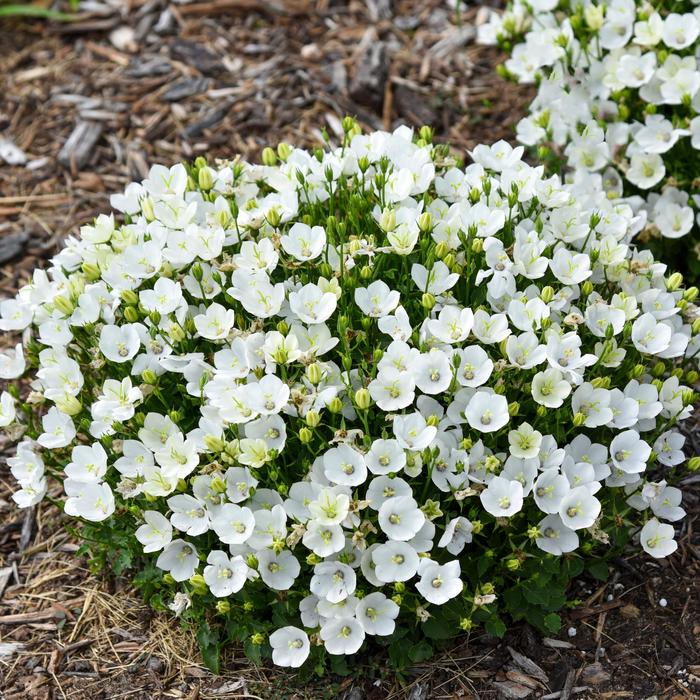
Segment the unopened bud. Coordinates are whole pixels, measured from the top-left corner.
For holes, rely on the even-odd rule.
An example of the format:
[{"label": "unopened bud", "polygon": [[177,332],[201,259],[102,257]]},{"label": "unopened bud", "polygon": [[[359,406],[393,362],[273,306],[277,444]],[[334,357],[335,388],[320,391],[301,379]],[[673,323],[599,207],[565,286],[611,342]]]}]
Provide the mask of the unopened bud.
[{"label": "unopened bud", "polygon": [[677,272],[673,272],[668,279],[666,285],[668,291],[672,292],[677,290],[681,285],[683,281],[683,277],[681,273]]},{"label": "unopened bud", "polygon": [[553,288],[548,285],[541,290],[540,297],[544,303],[550,303],[554,297],[555,292]]},{"label": "unopened bud", "polygon": [[198,595],[205,595],[208,589],[205,580],[201,574],[195,574],[189,578],[189,582],[192,587],[193,594]]},{"label": "unopened bud", "polygon": [[342,411],[343,404],[341,399],[336,396],[328,404],[328,408],[330,412],[336,414]]},{"label": "unopened bud", "polygon": [[198,183],[200,190],[207,191],[211,190],[214,184],[215,176],[214,171],[209,167],[202,167],[198,172]]},{"label": "unopened bud", "polygon": [[308,426],[312,428],[316,427],[320,424],[321,420],[321,416],[318,411],[312,410],[307,412],[305,417],[305,421]]},{"label": "unopened bud", "polygon": [[263,148],[262,157],[262,161],[265,166],[271,167],[275,165],[277,160],[277,156],[274,150],[270,147]]},{"label": "unopened bud", "polygon": [[140,318],[138,310],[135,306],[127,306],[124,310],[124,318],[130,323],[136,323]]},{"label": "unopened bud", "polygon": [[319,363],[315,362],[307,366],[306,370],[306,374],[307,378],[311,384],[315,386],[315,385],[319,384],[322,378],[322,369]]},{"label": "unopened bud", "polygon": [[586,416],[583,413],[579,412],[574,415],[573,420],[573,424],[575,427],[579,427],[583,426],[586,420]]},{"label": "unopened bud", "polygon": [[299,438],[302,444],[306,444],[310,443],[313,437],[313,433],[308,427],[304,426],[299,431]]},{"label": "unopened bud", "polygon": [[371,403],[371,397],[369,391],[365,388],[361,388],[355,392],[355,403],[358,408],[362,410],[367,410]]},{"label": "unopened bud", "polygon": [[431,293],[427,292],[422,295],[421,301],[421,305],[427,310],[431,310],[435,306],[436,302],[435,297]]}]

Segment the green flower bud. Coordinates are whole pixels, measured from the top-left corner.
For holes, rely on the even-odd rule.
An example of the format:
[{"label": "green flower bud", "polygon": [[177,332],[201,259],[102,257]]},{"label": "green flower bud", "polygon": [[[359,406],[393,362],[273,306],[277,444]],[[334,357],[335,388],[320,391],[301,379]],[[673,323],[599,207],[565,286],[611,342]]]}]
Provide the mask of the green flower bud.
[{"label": "green flower bud", "polygon": [[431,143],[434,135],[434,131],[432,127],[425,125],[420,128],[419,133],[420,138],[427,143]]},{"label": "green flower bud", "polygon": [[221,615],[225,615],[229,613],[231,609],[231,606],[228,600],[219,600],[216,604],[216,609],[217,613]]},{"label": "green flower bud", "polygon": [[153,311],[149,313],[149,318],[152,323],[156,326],[160,325],[161,318],[161,314],[157,311]]},{"label": "green flower bud", "polygon": [[95,264],[86,262],[84,262],[81,267],[82,271],[86,276],[89,281],[93,282],[99,279],[101,275],[99,267]]},{"label": "green flower bud", "polygon": [[56,400],[56,407],[63,413],[72,416],[79,414],[82,409],[82,404],[76,397],[70,396],[65,396],[64,398]]},{"label": "green flower bud", "polygon": [[194,574],[189,580],[189,582],[192,587],[192,593],[196,595],[205,595],[208,590],[205,580],[201,574]]},{"label": "green flower bud", "polygon": [[175,581],[171,574],[167,573],[165,573],[162,578],[163,582],[168,585],[172,585],[175,584]]},{"label": "green flower bud", "polygon": [[368,265],[366,265],[361,268],[360,272],[360,276],[362,280],[367,280],[371,279],[372,275],[372,268]]},{"label": "green flower bud", "polygon": [[277,145],[277,154],[280,159],[285,163],[292,153],[294,149],[288,144],[284,142]]},{"label": "green flower bud", "polygon": [[321,557],[313,553],[310,553],[306,558],[306,563],[310,566],[314,566],[318,564],[322,561]]},{"label": "green flower bud", "polygon": [[261,646],[265,641],[265,635],[259,632],[254,634],[250,636],[251,643],[255,646]]},{"label": "green flower bud", "polygon": [[521,566],[520,560],[513,558],[506,560],[506,568],[510,571],[514,571],[518,570]]},{"label": "green flower bud", "polygon": [[156,217],[154,211],[152,198],[146,196],[141,202],[141,209],[144,216],[148,222],[154,221]]},{"label": "green flower bud", "polygon": [[68,316],[72,314],[74,309],[74,305],[72,303],[65,295],[60,295],[54,298],[54,306],[65,315]]},{"label": "green flower bud", "polygon": [[682,393],[683,406],[688,406],[693,404],[695,400],[696,396],[695,392],[691,389],[685,389]]},{"label": "green flower bud", "polygon": [[690,384],[695,384],[700,378],[700,374],[695,370],[689,370],[685,375],[685,380]]},{"label": "green flower bud", "polygon": [[476,521],[472,521],[472,530],[473,534],[478,534],[482,532],[483,530],[483,523],[478,520],[474,520]]},{"label": "green flower bud", "polygon": [[214,171],[208,167],[204,167],[198,171],[198,184],[200,189],[204,191],[208,191],[213,188],[215,176]]},{"label": "green flower bud", "polygon": [[139,302],[139,297],[134,291],[130,290],[126,290],[122,292],[121,297],[125,304],[132,306],[137,306]]},{"label": "green flower bud", "polygon": [[263,148],[262,157],[262,161],[265,166],[271,167],[275,165],[277,161],[277,156],[274,150],[269,147]]},{"label": "green flower bud", "polygon": [[336,414],[341,412],[343,407],[342,400],[336,396],[328,403],[328,408],[330,412]]},{"label": "green flower bud", "polygon": [[580,427],[585,424],[586,417],[583,413],[579,412],[574,415],[573,420],[573,425],[576,427]]},{"label": "green flower bud", "polygon": [[213,435],[206,435],[204,439],[204,443],[208,451],[215,454],[218,454],[222,452],[226,449],[226,443],[221,439]]},{"label": "green flower bud", "polygon": [[391,596],[391,599],[396,605],[401,606],[403,598],[401,594],[395,594]]},{"label": "green flower bud", "polygon": [[435,297],[430,293],[427,292],[422,295],[421,304],[426,310],[430,310],[435,307],[436,302]]},{"label": "green flower bud", "polygon": [[133,306],[127,306],[124,310],[124,318],[130,323],[136,323],[140,317],[137,308]]},{"label": "green flower bud", "polygon": [[424,212],[419,215],[418,220],[418,226],[420,231],[424,233],[428,233],[432,228],[432,215],[428,212]]},{"label": "green flower bud", "polygon": [[363,410],[367,410],[371,403],[371,397],[369,391],[365,388],[361,388],[354,393],[355,404],[359,409]]},{"label": "green flower bud", "polygon": [[539,404],[536,410],[538,417],[543,418],[547,416],[549,410],[546,406],[540,405]]},{"label": "green flower bud", "polygon": [[555,293],[554,289],[548,285],[541,290],[540,297],[543,302],[547,303],[551,302],[554,297]]},{"label": "green flower bud", "polygon": [[475,238],[472,242],[471,246],[472,252],[479,254],[483,252],[483,238]]},{"label": "green flower bud", "polygon": [[310,443],[313,438],[313,434],[311,430],[307,427],[302,427],[299,431],[299,438],[302,444],[306,444]]},{"label": "green flower bud", "polygon": [[384,355],[384,351],[380,348],[376,348],[373,352],[373,359],[375,363],[377,363],[381,360]]},{"label": "green flower bud", "polygon": [[653,366],[651,373],[653,376],[658,378],[664,375],[666,371],[666,367],[664,362],[660,361]]},{"label": "green flower bud", "polygon": [[280,320],[276,325],[276,330],[283,335],[287,335],[289,331],[289,326],[287,322],[283,320]]},{"label": "green flower bud", "polygon": [[[252,612],[254,609],[254,604],[250,601],[245,601],[243,604],[243,608],[245,612]],[[256,567],[257,565],[257,560],[256,562]]]},{"label": "green flower bud", "polygon": [[315,428],[321,423],[321,417],[317,410],[311,410],[307,412],[305,419],[306,423],[309,427]]},{"label": "green flower bud", "polygon": [[695,472],[700,470],[700,456],[694,456],[689,459],[687,463],[687,468],[688,466],[689,471]]},{"label": "green flower bud", "polygon": [[609,375],[604,377],[596,377],[591,380],[591,385],[595,388],[610,388],[611,380]]},{"label": "green flower bud", "polygon": [[671,372],[671,376],[674,376],[679,379],[679,380],[683,378],[684,372],[682,368],[680,367],[675,367]]},{"label": "green flower bud", "polygon": [[449,254],[450,249],[446,241],[440,241],[437,245],[435,249],[435,254],[438,259],[444,260],[445,256]]},{"label": "green flower bud", "polygon": [[698,296],[699,291],[697,287],[693,286],[687,289],[686,289],[683,295],[683,299],[689,302],[693,302]]},{"label": "green flower bud", "polygon": [[641,377],[644,373],[645,369],[644,365],[636,364],[630,371],[628,375],[630,379],[637,379]]},{"label": "green flower bud", "polygon": [[446,266],[452,271],[456,271],[458,263],[457,265],[455,255],[451,252],[444,256],[443,261]]},{"label": "green flower bud", "polygon": [[395,592],[400,594],[401,593],[405,592],[406,587],[404,583],[400,581],[396,581],[398,582],[395,582],[393,587]]},{"label": "green flower bud", "polygon": [[158,381],[158,378],[154,371],[150,369],[145,369],[141,375],[143,382],[150,385],[156,385]]},{"label": "green flower bud", "polygon": [[473,628],[473,623],[471,619],[467,618],[461,618],[459,622],[459,626],[461,630],[468,632]]},{"label": "green flower bud", "polygon": [[266,218],[268,222],[273,228],[277,228],[281,222],[281,215],[276,207],[272,207],[268,212]]},{"label": "green flower bud", "polygon": [[172,409],[168,414],[169,417],[173,422],[177,424],[181,419],[181,415],[180,414],[176,409]]},{"label": "green flower bud", "polygon": [[697,335],[700,331],[700,317],[694,320],[691,326],[692,331],[693,335]]},{"label": "green flower bud", "polygon": [[396,227],[396,215],[394,210],[389,209],[385,209],[382,213],[380,217],[379,225],[381,229],[387,233],[393,231]]},{"label": "green flower bud", "polygon": [[589,281],[591,280],[585,280],[581,286],[581,293],[582,295],[587,297],[588,296],[592,293],[593,289],[593,284]]},{"label": "green flower bud", "polygon": [[668,279],[666,285],[668,291],[672,292],[677,290],[681,285],[683,281],[683,277],[681,273],[677,272],[673,272]]},{"label": "green flower bud", "polygon": [[517,416],[520,410],[520,406],[519,402],[516,401],[512,402],[508,405],[508,411],[510,416]]},{"label": "green flower bud", "polygon": [[253,569],[257,569],[259,563],[257,558],[254,554],[250,553],[252,554],[248,554],[246,558],[246,562],[249,567]]},{"label": "green flower bud", "polygon": [[311,384],[315,386],[315,385],[319,384],[322,378],[322,369],[319,363],[315,362],[307,366],[305,373],[307,378]]}]

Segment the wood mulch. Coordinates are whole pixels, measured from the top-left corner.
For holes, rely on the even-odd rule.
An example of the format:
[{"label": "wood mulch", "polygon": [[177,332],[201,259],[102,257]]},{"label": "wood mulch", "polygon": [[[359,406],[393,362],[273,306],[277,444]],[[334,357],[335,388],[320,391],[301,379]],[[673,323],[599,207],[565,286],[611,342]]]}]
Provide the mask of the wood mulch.
[{"label": "wood mulch", "polygon": [[[8,295],[55,251],[62,238],[108,207],[108,194],[143,176],[154,162],[170,163],[198,156],[259,158],[263,147],[285,141],[307,147],[338,138],[341,117],[350,113],[369,129],[428,124],[461,155],[477,143],[512,137],[514,125],[524,113],[531,92],[498,79],[493,68],[502,57],[495,50],[474,45],[474,26],[484,15],[478,7],[466,7],[460,17],[440,0],[372,0],[345,2],[298,0],[214,0],[186,3],[163,0],[91,0],[72,24],[0,21],[0,298]],[[202,667],[193,639],[166,616],[153,615],[123,581],[89,572],[55,507],[20,512],[12,503],[10,477],[4,466],[0,468],[0,699],[9,700],[210,698],[383,699],[504,698],[591,699],[694,698],[700,693],[700,476],[688,477],[684,505],[691,515],[683,522],[679,553],[660,563],[637,554],[616,563],[609,583],[581,580],[570,594],[585,604],[567,615],[564,631],[557,639],[544,639],[525,625],[517,625],[503,641],[476,634],[398,682],[379,660],[368,659],[355,677],[326,679],[301,687],[279,670],[253,667],[232,650],[222,677],[214,678]]]}]

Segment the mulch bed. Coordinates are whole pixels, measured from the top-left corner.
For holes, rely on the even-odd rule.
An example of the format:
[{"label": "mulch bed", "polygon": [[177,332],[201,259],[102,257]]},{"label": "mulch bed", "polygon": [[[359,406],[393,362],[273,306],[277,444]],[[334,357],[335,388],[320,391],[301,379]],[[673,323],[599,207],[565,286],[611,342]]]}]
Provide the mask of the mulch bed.
[{"label": "mulch bed", "polygon": [[[77,22],[65,25],[19,22],[0,24],[0,137],[22,150],[26,163],[0,166],[0,297],[7,296],[55,251],[61,239],[108,206],[108,195],[145,176],[151,164],[204,156],[258,158],[263,148],[284,141],[307,147],[338,138],[341,116],[351,113],[370,129],[428,125],[461,156],[477,143],[511,137],[531,93],[496,77],[497,51],[473,44],[474,26],[484,14],[472,6],[458,15],[439,0],[368,0],[348,3],[299,0],[222,0],[177,4],[163,0],[93,1]],[[524,698],[693,698],[700,694],[700,476],[686,478],[684,507],[691,513],[682,525],[679,553],[660,563],[638,554],[616,562],[609,583],[583,580],[570,593],[584,605],[567,613],[563,633],[556,639],[544,639],[525,625],[516,625],[503,641],[475,634],[399,682],[379,659],[369,659],[355,677],[324,679],[302,688],[280,670],[254,668],[232,650],[222,677],[215,678],[202,668],[193,639],[166,616],[153,615],[122,581],[90,573],[56,508],[43,505],[35,511],[19,511],[12,503],[10,478],[4,466],[0,472],[0,695],[4,700],[134,698],[234,698],[361,699]]]}]

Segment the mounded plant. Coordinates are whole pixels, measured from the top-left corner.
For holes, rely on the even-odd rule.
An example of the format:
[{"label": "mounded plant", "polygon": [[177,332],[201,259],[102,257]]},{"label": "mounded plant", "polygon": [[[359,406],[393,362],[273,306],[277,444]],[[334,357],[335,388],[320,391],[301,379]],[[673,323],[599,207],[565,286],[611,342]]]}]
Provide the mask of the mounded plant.
[{"label": "mounded plant", "polygon": [[628,205],[576,184],[566,184],[521,161],[522,150],[502,143],[474,148],[468,167],[432,142],[430,129],[363,134],[348,117],[343,145],[310,152],[285,145],[265,150],[261,166],[236,160],[152,168],[148,178],[110,199],[115,212],[88,223],[14,298],[0,303],[0,328],[23,338],[0,358],[0,377],[17,381],[2,394],[0,420],[20,443],[9,464],[18,484],[14,500],[24,508],[49,497],[77,522],[94,566],[129,575],[155,608],[169,608],[197,632],[206,663],[216,670],[222,644],[239,641],[252,659],[322,671],[327,660],[337,670],[365,645],[380,644],[399,668],[426,658],[441,641],[477,626],[502,635],[509,620],[525,619],[550,634],[558,630],[570,580],[585,570],[604,578],[607,558],[631,541],[654,557],[666,556],[676,549],[673,523],[683,517],[680,490],[670,485],[685,461],[677,423],[692,412],[693,357],[699,347],[694,290],[633,243],[643,219]]},{"label": "mounded plant", "polygon": [[657,257],[696,279],[700,276],[700,226],[698,222],[700,159],[700,69],[697,58],[700,33],[700,9],[695,2],[635,2],[631,0],[596,2],[537,0],[533,2],[515,1],[503,15],[493,14],[490,21],[479,28],[481,42],[498,43],[513,54],[504,64],[505,72],[521,83],[538,82],[538,91],[526,117],[518,124],[518,140],[528,146],[539,146],[539,157],[546,159],[551,171],[567,170],[584,186],[605,190],[612,200],[628,202],[647,221],[636,240],[650,247]]}]

